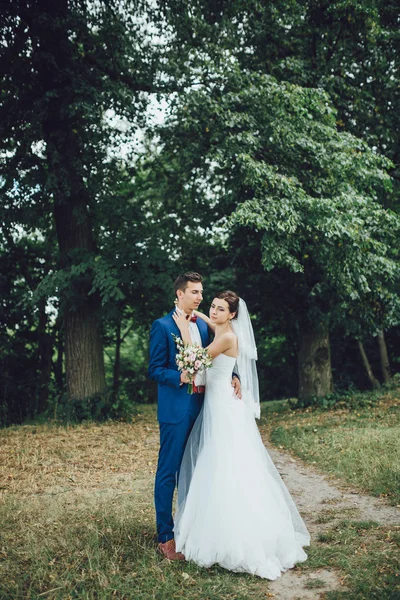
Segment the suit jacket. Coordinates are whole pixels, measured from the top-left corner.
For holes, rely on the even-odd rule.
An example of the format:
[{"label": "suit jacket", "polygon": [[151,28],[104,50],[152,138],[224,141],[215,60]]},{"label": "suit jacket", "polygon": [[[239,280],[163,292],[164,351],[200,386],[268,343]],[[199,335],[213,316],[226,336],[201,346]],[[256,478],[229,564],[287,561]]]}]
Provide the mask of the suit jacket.
[{"label": "suit jacket", "polygon": [[[167,315],[153,322],[150,334],[150,358],[148,374],[150,378],[158,383],[158,421],[164,423],[180,423],[188,412],[192,396],[187,393],[187,385],[180,385],[180,374],[175,359],[177,352],[177,346],[171,334],[173,333],[180,337],[180,332],[172,317],[174,310]],[[203,346],[208,346],[210,342],[208,326],[202,319],[198,318],[197,323]]]}]

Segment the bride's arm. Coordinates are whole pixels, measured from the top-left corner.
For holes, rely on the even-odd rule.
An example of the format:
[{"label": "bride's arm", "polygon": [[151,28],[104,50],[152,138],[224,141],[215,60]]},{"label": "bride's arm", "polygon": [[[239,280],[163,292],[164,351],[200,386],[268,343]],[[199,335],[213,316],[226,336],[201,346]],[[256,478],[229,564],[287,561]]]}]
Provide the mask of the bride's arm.
[{"label": "bride's arm", "polygon": [[183,342],[187,344],[193,344],[190,336],[189,327],[189,323],[190,321],[186,319],[186,315],[183,311],[178,308],[177,307],[175,311],[172,315],[172,317],[180,331]]},{"label": "bride's arm", "polygon": [[200,318],[206,322],[209,328],[213,331],[215,331],[215,325],[208,316],[203,313],[199,312],[201,311],[194,310],[194,314],[199,318]]}]

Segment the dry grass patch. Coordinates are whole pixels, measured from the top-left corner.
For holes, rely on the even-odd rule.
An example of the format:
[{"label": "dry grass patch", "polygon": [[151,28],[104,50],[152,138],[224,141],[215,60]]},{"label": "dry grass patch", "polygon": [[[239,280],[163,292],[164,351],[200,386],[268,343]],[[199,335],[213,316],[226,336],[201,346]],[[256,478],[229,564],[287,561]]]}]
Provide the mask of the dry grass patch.
[{"label": "dry grass patch", "polygon": [[201,569],[194,565],[169,563],[156,553],[153,495],[153,487],[158,448],[158,428],[155,416],[155,407],[145,407],[132,423],[85,424],[65,427],[56,424],[15,427],[0,431],[0,471],[1,475],[0,532],[0,600],[38,599],[65,600],[71,599],[102,600],[113,598],[143,600],[173,598],[183,598],[203,600],[265,599],[268,583],[252,576],[233,574],[219,568]]},{"label": "dry grass patch", "polygon": [[32,497],[33,494],[57,494],[81,488],[88,490],[101,488],[102,484],[111,477],[115,487],[127,492],[126,477],[132,482],[134,474],[149,475],[154,474],[157,457],[158,445],[158,430],[153,411],[146,410],[130,423],[109,422],[102,424],[89,423],[77,426],[62,426],[54,424],[37,426],[33,425],[9,428],[0,431],[0,490],[3,495],[11,493],[19,498]]}]

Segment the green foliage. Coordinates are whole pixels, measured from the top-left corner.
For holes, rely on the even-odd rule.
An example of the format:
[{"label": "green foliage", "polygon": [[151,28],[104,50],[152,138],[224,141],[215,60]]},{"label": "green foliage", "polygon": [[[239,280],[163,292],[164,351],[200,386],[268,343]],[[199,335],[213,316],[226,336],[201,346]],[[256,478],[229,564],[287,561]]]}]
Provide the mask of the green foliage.
[{"label": "green foliage", "polygon": [[[318,88],[327,91],[337,111],[336,124],[340,130],[348,131],[365,140],[398,165],[400,148],[396,134],[399,129],[399,77],[398,12],[396,3],[377,0],[361,3],[354,0],[325,2],[280,0],[272,3],[261,3],[256,0],[234,0],[216,5],[209,0],[194,3],[189,7],[183,0],[174,2],[174,7],[185,14],[185,18],[176,22],[175,27],[184,47],[190,35],[196,38],[199,52],[208,56],[211,63],[220,64],[227,55],[234,56],[243,71],[272,75],[279,81],[294,83],[304,88]],[[396,185],[396,195],[381,198],[385,206],[398,204],[399,192],[399,173],[396,165],[393,173]],[[172,22],[174,14],[168,3],[164,9]],[[204,71],[209,75],[210,69],[208,64]]]},{"label": "green foliage", "polygon": [[313,396],[311,399],[303,400],[289,400],[289,405],[293,410],[305,408],[310,406],[315,409],[330,410],[335,407],[341,408],[345,407],[355,410],[361,407],[371,406],[377,402],[381,396],[381,394],[377,392],[368,392],[359,393],[355,388],[351,388],[345,392],[336,392],[320,397]]},{"label": "green foliage", "polygon": [[400,374],[396,373],[389,384],[384,385],[380,390],[367,391],[361,392],[351,385],[347,390],[335,392],[322,397],[315,396],[310,399],[289,399],[288,403],[291,409],[295,410],[310,407],[314,409],[329,410],[336,408],[347,408],[352,410],[356,410],[360,408],[372,407],[380,400],[385,392],[393,390],[397,392],[400,387]]},{"label": "green foliage", "polygon": [[[236,288],[248,301],[258,330],[260,381],[264,397],[293,395],[297,376],[296,357],[299,321],[328,322],[342,336],[365,339],[379,328],[396,328],[399,312],[398,254],[399,218],[387,208],[398,206],[398,75],[397,14],[393,4],[375,0],[361,6],[359,2],[299,3],[281,0],[277,3],[197,1],[93,3],[77,1],[49,5],[38,20],[32,18],[31,3],[26,0],[1,13],[1,71],[0,124],[1,264],[5,291],[0,309],[1,377],[3,423],[33,416],[44,409],[39,390],[48,389],[51,407],[64,392],[62,313],[90,302],[101,322],[106,349],[113,354],[118,330],[143,329],[145,338],[151,321],[172,307],[171,282],[177,273],[189,268],[204,272],[206,295],[224,287]],[[145,340],[134,357],[122,357],[120,394],[128,402],[155,397],[145,382]],[[155,98],[168,107],[167,125],[156,128],[147,120]],[[113,386],[113,361],[107,363],[108,386]],[[362,379],[347,367],[346,383]],[[130,346],[126,337],[121,348]]]},{"label": "green foliage", "polygon": [[[194,51],[185,57],[189,64],[197,58],[199,91],[183,97],[164,139],[167,148],[179,147],[180,166],[192,188],[206,183],[213,192],[216,226],[226,226],[226,215],[232,215],[237,228],[224,243],[229,246],[240,292],[250,299],[259,317],[276,324],[275,335],[287,334],[294,343],[300,320],[310,325],[323,321],[350,338],[366,339],[380,327],[395,327],[400,313],[399,296],[398,216],[381,208],[398,206],[398,183],[399,143],[394,133],[399,127],[397,11],[393,3],[374,2],[292,3],[229,2],[217,5],[206,0],[189,7],[178,1],[174,4],[186,17],[175,25],[183,47],[191,36],[197,40],[198,55]],[[276,82],[269,95],[259,88],[261,78]],[[263,275],[260,265],[272,270],[269,277]],[[391,181],[388,172],[394,177],[394,193],[390,193]],[[173,19],[173,11],[166,7],[166,13]],[[370,143],[350,136],[348,131]],[[386,154],[393,163],[378,155]]]},{"label": "green foliage", "polygon": [[214,189],[214,204],[225,212],[220,218],[217,211],[215,225],[238,231],[242,241],[237,251],[244,252],[249,230],[253,230],[261,250],[260,260],[265,270],[282,269],[294,274],[296,298],[300,310],[313,322],[329,317],[333,321],[349,320],[375,331],[377,326],[392,326],[398,322],[399,300],[393,287],[399,278],[399,265],[391,250],[400,230],[400,220],[396,213],[382,207],[377,199],[391,191],[391,180],[387,170],[392,165],[389,160],[370,149],[365,142],[336,129],[336,112],[326,93],[320,89],[305,89],[293,84],[281,83],[267,75],[245,74],[232,62],[224,70],[225,86],[188,92],[177,103],[174,116],[162,132],[166,154],[179,147],[182,171],[186,172],[187,184],[200,189],[201,181]]},{"label": "green foliage", "polygon": [[[1,249],[5,256],[16,246],[17,269],[13,272],[11,260],[7,266],[10,285],[21,289],[21,276],[30,289],[19,296],[15,308],[10,304],[5,312],[8,321],[13,310],[19,316],[9,332],[3,325],[4,349],[11,345],[14,325],[20,327],[27,313],[36,313],[39,305],[48,310],[46,332],[55,344],[58,339],[57,376],[46,371],[46,382],[41,376],[43,352],[40,347],[43,331],[35,336],[33,385],[21,378],[21,386],[7,383],[16,376],[6,363],[1,396],[8,419],[16,419],[15,409],[9,409],[19,396],[32,398],[21,403],[20,419],[45,409],[36,400],[38,388],[57,386],[54,399],[63,394],[63,353],[68,352],[63,343],[62,315],[89,305],[90,313],[103,320],[105,336],[118,320],[135,318],[148,324],[157,309],[157,302],[148,300],[152,293],[162,299],[160,309],[167,305],[168,295],[160,291],[170,286],[169,261],[172,246],[168,242],[170,217],[154,226],[161,211],[160,196],[153,202],[151,192],[138,190],[145,177],[145,170],[139,167],[126,170],[138,153],[137,129],[147,123],[146,110],[154,94],[176,88],[176,84],[158,83],[158,70],[169,51],[165,44],[150,44],[150,36],[163,30],[165,43],[168,38],[160,9],[147,3],[126,1],[98,4],[77,1],[50,4],[44,8],[39,19],[32,19],[31,2],[23,1],[1,13],[0,60],[7,68],[2,70],[2,92],[0,100],[0,162],[2,169],[0,188],[2,201],[0,230],[4,238]],[[40,240],[37,257],[28,248],[36,237]],[[103,412],[94,396],[89,413]],[[38,319],[33,319],[30,328],[38,327]],[[125,158],[119,154],[122,144],[125,148]],[[143,22],[152,23],[151,34]]]},{"label": "green foliage", "polygon": [[[124,338],[120,351],[120,368],[118,392],[118,397],[115,402],[121,406],[133,406],[139,403],[150,403],[156,401],[156,391],[153,382],[150,382],[147,376],[148,360],[149,331],[142,327],[132,329]],[[106,378],[109,389],[113,388],[113,382],[115,362],[115,341],[113,336],[109,341],[111,344],[105,347],[106,357]],[[118,415],[118,407],[116,406],[115,410]],[[123,411],[124,413],[128,410],[124,407]]]},{"label": "green foliage", "polygon": [[125,393],[121,392],[114,401],[110,393],[95,396],[95,395],[82,399],[69,399],[66,394],[59,397],[52,397],[50,401],[46,412],[46,416],[51,419],[68,424],[80,423],[86,421],[94,421],[101,422],[111,419],[115,420],[128,421],[137,411],[136,405],[127,397]]},{"label": "green foliage", "polygon": [[26,418],[32,418],[44,409],[41,399],[41,388],[43,384],[42,370],[46,369],[51,351],[51,342],[57,333],[57,328],[49,326],[50,317],[46,312],[43,302],[31,303],[36,287],[54,263],[52,257],[53,243],[45,241],[37,231],[29,236],[19,236],[15,238],[6,229],[4,238],[0,243],[0,282],[1,292],[0,315],[0,387],[1,391],[0,410],[0,426],[16,422],[21,422]]}]

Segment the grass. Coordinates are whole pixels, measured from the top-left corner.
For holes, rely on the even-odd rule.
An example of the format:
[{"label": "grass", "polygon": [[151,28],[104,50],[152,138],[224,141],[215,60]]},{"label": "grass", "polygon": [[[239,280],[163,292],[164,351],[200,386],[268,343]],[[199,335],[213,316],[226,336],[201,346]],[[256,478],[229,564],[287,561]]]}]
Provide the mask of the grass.
[{"label": "grass", "polygon": [[221,569],[202,570],[191,564],[169,563],[155,554],[152,523],[144,523],[138,510],[125,498],[122,502],[98,502],[95,510],[82,507],[66,511],[43,510],[41,506],[32,507],[17,503],[5,505],[2,520],[8,516],[8,529],[1,534],[10,541],[2,557],[0,597],[5,599],[40,598],[68,599],[77,598],[128,598],[139,600],[174,598],[195,598],[204,599],[258,597],[259,583],[249,576],[234,576]]},{"label": "grass", "polygon": [[289,450],[309,463],[349,484],[378,497],[386,497],[392,505],[400,505],[400,407],[399,392],[387,392],[373,407],[359,408],[355,410],[344,409],[327,411],[306,409],[301,411],[286,411],[286,402],[270,407],[268,402],[263,408],[263,431],[277,447]]},{"label": "grass", "polygon": [[363,521],[343,520],[320,535],[318,541],[311,548],[307,564],[308,568],[315,569],[326,567],[337,569],[344,574],[343,580],[347,589],[329,592],[327,596],[330,600],[395,600],[400,598],[400,559],[399,555],[400,541],[400,531],[381,526],[373,521]]},{"label": "grass", "polygon": [[323,588],[325,584],[324,580],[318,579],[312,579],[314,580],[309,580],[305,585],[306,588],[308,589]]},{"label": "grass", "polygon": [[158,432],[154,407],[145,407],[132,423],[83,424],[78,426],[62,426],[55,424],[14,427],[0,431],[0,600],[39,599],[61,600],[72,599],[106,599],[113,598],[139,600],[177,598],[217,600],[250,598],[265,599],[268,583],[248,575],[232,574],[220,568],[202,569],[190,563],[169,563],[156,553],[154,534],[153,484],[158,447]]},{"label": "grass", "polygon": [[[136,600],[187,598],[202,600],[265,599],[271,596],[268,582],[245,574],[234,574],[220,568],[202,569],[190,563],[169,563],[155,552],[153,493],[153,484],[158,448],[158,432],[154,407],[144,407],[130,423],[82,424],[78,426],[61,426],[55,423],[14,427],[0,430],[0,600],[34,599],[67,600],[71,599],[102,600],[114,598]],[[290,411],[285,402],[268,403],[263,409],[262,434],[272,436],[274,443],[300,455],[304,459],[362,489],[370,489],[394,503],[397,492],[388,471],[396,471],[396,449],[390,443],[399,426],[398,400],[394,396],[385,398],[373,408],[355,413],[347,410],[324,412]],[[343,510],[328,500],[313,518],[321,529],[318,539],[313,539],[308,561],[294,571],[315,576],[303,585],[318,594],[324,592],[324,581],[318,578],[318,569],[327,568],[336,571],[344,583],[343,590],[325,592],[325,600],[395,600],[400,598],[399,528],[358,520],[356,509]],[[378,474],[378,466],[387,466],[388,473]],[[378,461],[373,462],[379,448],[382,453]]]}]

